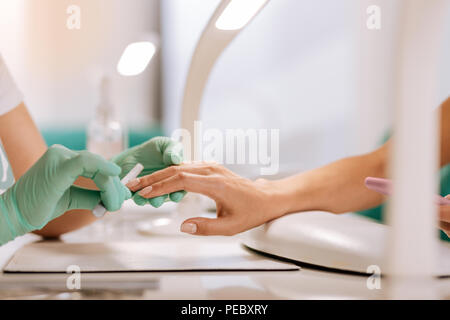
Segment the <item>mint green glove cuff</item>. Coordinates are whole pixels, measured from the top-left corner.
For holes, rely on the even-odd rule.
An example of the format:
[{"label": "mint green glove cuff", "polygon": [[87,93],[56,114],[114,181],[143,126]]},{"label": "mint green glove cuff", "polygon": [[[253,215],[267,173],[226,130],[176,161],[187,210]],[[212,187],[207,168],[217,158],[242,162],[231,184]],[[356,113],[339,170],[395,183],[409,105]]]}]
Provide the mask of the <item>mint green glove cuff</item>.
[{"label": "mint green glove cuff", "polygon": [[8,211],[5,204],[4,205],[3,199],[0,198],[0,245],[2,245],[12,240],[18,236],[17,232],[10,218],[9,217]]},{"label": "mint green glove cuff", "polygon": [[4,194],[0,195],[0,246],[12,240],[18,236],[24,235],[29,232],[43,228],[44,226],[37,227],[33,226],[26,221],[20,212],[17,203],[15,195],[14,185],[13,187],[7,190]]}]

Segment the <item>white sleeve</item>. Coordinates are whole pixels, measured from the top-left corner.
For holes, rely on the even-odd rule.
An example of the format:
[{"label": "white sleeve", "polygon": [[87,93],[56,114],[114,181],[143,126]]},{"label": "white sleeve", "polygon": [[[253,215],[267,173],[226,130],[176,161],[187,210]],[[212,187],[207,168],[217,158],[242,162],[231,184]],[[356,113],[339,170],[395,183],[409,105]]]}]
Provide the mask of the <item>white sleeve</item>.
[{"label": "white sleeve", "polygon": [[10,111],[17,106],[23,101],[23,97],[21,92],[19,91],[6,66],[0,54],[0,116]]}]

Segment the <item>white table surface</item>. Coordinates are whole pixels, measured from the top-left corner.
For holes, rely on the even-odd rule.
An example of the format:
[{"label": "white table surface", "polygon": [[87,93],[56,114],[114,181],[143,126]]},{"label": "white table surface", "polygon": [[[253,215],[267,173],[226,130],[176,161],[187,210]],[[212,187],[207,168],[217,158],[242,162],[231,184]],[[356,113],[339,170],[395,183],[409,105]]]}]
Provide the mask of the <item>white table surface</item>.
[{"label": "white table surface", "polygon": [[[302,267],[301,271],[249,272],[162,272],[81,274],[81,290],[70,290],[65,286],[69,274],[0,274],[0,299],[381,299],[385,298],[385,278],[381,283],[383,287],[379,290],[368,290],[367,285],[367,276],[340,273],[322,270],[310,267]],[[140,214],[127,215],[123,212],[99,221],[90,226],[63,236],[62,241],[69,242],[130,241],[144,241],[150,243],[156,241],[174,242],[179,241],[190,241],[193,246],[200,241],[221,243],[235,241],[239,241],[240,236],[228,238],[224,237],[160,236],[151,236],[139,234],[136,227],[140,222],[148,220],[148,212],[144,215]],[[0,267],[4,266],[18,249],[30,242],[39,241],[40,237],[33,235],[26,235],[0,247]],[[435,289],[438,298],[450,299],[450,278],[435,280]]]}]

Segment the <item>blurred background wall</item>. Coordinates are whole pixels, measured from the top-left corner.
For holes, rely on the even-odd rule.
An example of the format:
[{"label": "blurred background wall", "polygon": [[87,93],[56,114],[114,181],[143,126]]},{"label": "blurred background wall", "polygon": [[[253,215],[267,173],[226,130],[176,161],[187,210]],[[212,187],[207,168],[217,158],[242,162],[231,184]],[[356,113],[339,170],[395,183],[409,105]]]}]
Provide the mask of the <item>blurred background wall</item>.
[{"label": "blurred background wall", "polygon": [[[202,105],[202,118],[205,127],[226,128],[281,128],[281,164],[284,171],[311,169],[345,156],[367,152],[373,149],[391,129],[396,89],[396,69],[398,38],[403,0],[301,0],[277,0],[269,3],[248,28],[244,30],[225,52],[211,76]],[[164,127],[170,132],[179,125],[180,107],[183,95],[184,82],[195,43],[220,0],[166,0],[162,2],[163,74]],[[442,57],[441,88],[440,96],[444,99],[450,94],[450,64],[447,58],[450,46],[450,41],[444,45]],[[382,30],[369,30],[366,26],[368,15],[366,11],[370,5],[379,5],[382,13]]]},{"label": "blurred background wall", "polygon": [[[369,151],[377,144],[391,127],[392,111],[395,104],[395,90],[396,52],[402,0],[272,0],[251,25],[238,36],[221,58],[211,76],[202,105],[202,117],[205,127],[226,128],[280,129],[282,170],[308,170],[342,157]],[[32,114],[51,142],[58,142],[69,127],[83,128],[92,117],[98,98],[98,79],[103,72],[114,73],[118,60],[126,45],[136,40],[141,34],[152,32],[161,35],[161,49],[145,72],[140,76],[129,78],[115,76],[113,100],[131,129],[143,128],[145,132],[141,140],[155,134],[161,134],[160,124],[167,135],[180,125],[180,108],[189,62],[197,40],[219,0],[9,0],[0,2],[0,50],[25,95]],[[443,43],[440,97],[444,98],[450,94],[450,41]],[[367,6],[380,5],[382,12],[382,30],[372,32],[366,28]],[[66,28],[67,7],[73,4],[81,6],[82,30],[71,31]],[[64,127],[65,131],[50,131],[56,127]],[[450,21],[446,31],[450,38]]]},{"label": "blurred background wall", "polygon": [[[159,33],[159,0],[9,0],[0,2],[0,50],[25,96],[27,104],[34,118],[45,132],[51,142],[58,142],[56,135],[65,136],[68,129],[79,141],[74,144],[82,148],[83,139],[82,130],[94,115],[95,106],[99,103],[99,84],[102,74],[108,74],[113,77],[112,88],[112,98],[124,122],[135,128],[149,128],[156,124],[160,106],[160,73],[159,54],[157,54],[148,69],[141,75],[134,77],[120,77],[116,71],[117,63],[127,45],[140,39],[144,35],[151,33]],[[81,30],[69,30],[66,26],[69,15],[66,11],[70,5],[78,5],[81,10]],[[70,144],[69,137],[64,140]]]},{"label": "blurred background wall", "polygon": [[[240,34],[223,55],[212,75],[206,91],[202,107],[202,118],[206,127],[229,128],[281,128],[281,162],[285,170],[303,170],[323,164],[335,159],[355,153],[374,145],[374,140],[379,140],[389,121],[389,99],[385,99],[386,104],[380,105],[377,111],[381,125],[369,137],[371,142],[361,143],[358,132],[364,124],[356,117],[362,113],[358,108],[359,97],[358,92],[362,76],[360,65],[361,44],[371,43],[361,36],[361,28],[366,26],[366,8],[357,0],[329,0],[307,1],[278,0],[271,1],[249,27]],[[162,31],[164,42],[164,127],[171,130],[178,125],[179,107],[189,60],[196,40],[219,1],[183,0],[162,1]],[[392,37],[388,36],[378,49],[377,62],[374,56],[366,62],[375,63],[372,70],[379,72],[379,67],[389,63]],[[384,2],[386,12],[393,7],[388,0]],[[383,85],[377,92],[384,94],[388,89]]]}]

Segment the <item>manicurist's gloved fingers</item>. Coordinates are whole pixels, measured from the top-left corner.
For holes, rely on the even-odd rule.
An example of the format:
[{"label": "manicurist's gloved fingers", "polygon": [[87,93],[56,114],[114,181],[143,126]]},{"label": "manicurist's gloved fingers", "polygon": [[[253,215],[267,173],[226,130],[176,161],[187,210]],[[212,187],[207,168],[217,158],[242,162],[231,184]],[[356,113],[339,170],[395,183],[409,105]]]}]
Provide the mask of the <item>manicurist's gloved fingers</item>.
[{"label": "manicurist's gloved fingers", "polygon": [[135,204],[139,206],[144,206],[148,204],[148,199],[146,199],[142,197],[137,193],[136,193],[132,196],[132,200],[136,203]]},{"label": "manicurist's gloved fingers", "polygon": [[120,177],[113,177],[113,180],[116,187],[117,191],[119,195],[120,202],[123,202],[131,198],[132,195],[130,190],[125,186],[122,183],[119,178]]},{"label": "manicurist's gloved fingers", "polygon": [[180,227],[180,231],[186,233],[195,235],[206,236],[216,235],[229,236],[235,234],[232,230],[236,230],[236,222],[233,218],[229,217],[220,217],[216,219],[204,218],[194,218],[186,220]]},{"label": "manicurist's gloved fingers", "polygon": [[166,200],[167,199],[167,195],[165,195],[153,198],[148,199],[144,198],[137,193],[132,197],[132,198],[135,203],[140,206],[144,206],[148,204],[152,205],[153,207],[158,208],[162,206]]},{"label": "manicurist's gloved fingers", "polygon": [[59,168],[61,174],[65,175],[72,180],[76,179],[80,176],[86,177],[94,180],[97,174],[101,174],[107,176],[117,176],[121,173],[121,168],[115,164],[104,159],[102,157],[88,152],[82,151],[64,162]]},{"label": "manicurist's gloved fingers", "polygon": [[121,182],[121,185],[125,192],[125,200],[127,200],[131,199],[133,195],[132,194],[130,190],[124,185]]},{"label": "manicurist's gloved fingers", "polygon": [[79,164],[81,163],[84,171],[82,175],[88,178],[94,179],[96,174],[100,174],[112,176],[119,176],[121,172],[121,168],[114,163],[106,160],[101,156],[85,151],[81,151],[78,157]]},{"label": "manicurist's gloved fingers", "polygon": [[56,175],[59,179],[55,179],[53,187],[61,192],[71,186],[80,175],[89,178],[94,178],[98,174],[102,174],[106,176],[114,176],[120,174],[121,168],[113,163],[108,161],[97,155],[95,155],[86,151],[76,152],[59,145],[56,145],[49,148],[42,158],[42,163],[58,163],[56,167]]},{"label": "manicurist's gloved fingers", "polygon": [[129,189],[125,187],[119,179],[119,177],[112,177],[118,196],[119,204],[118,203],[119,208],[116,210],[115,211],[119,210],[122,206],[123,202],[131,198],[131,193]]},{"label": "manicurist's gloved fingers", "polygon": [[171,140],[165,148],[164,152],[163,153],[163,161],[167,166],[180,164],[183,160],[183,149],[181,143]]},{"label": "manicurist's gloved fingers", "polygon": [[118,176],[114,177],[98,174],[95,178],[95,182],[100,191],[101,199],[104,206],[108,211],[113,212],[119,210],[123,202],[120,188],[117,185]]},{"label": "manicurist's gloved fingers", "polygon": [[154,207],[157,208],[161,207],[166,201],[168,197],[168,195],[163,195],[154,198],[148,199],[148,203]]},{"label": "manicurist's gloved fingers", "polygon": [[71,197],[71,201],[70,205],[68,209],[70,210],[74,209],[78,209],[93,210],[101,200],[109,212],[113,212],[118,210],[123,202],[124,201],[118,201],[119,205],[115,204],[111,207],[109,201],[107,206],[104,201],[108,201],[103,199],[100,191],[91,190],[80,188],[76,186],[72,186],[70,189]]},{"label": "manicurist's gloved fingers", "polygon": [[187,193],[186,191],[176,191],[178,192],[170,193],[169,196],[170,200],[176,203],[180,202],[184,197]]},{"label": "manicurist's gloved fingers", "polygon": [[71,200],[68,209],[69,210],[77,209],[92,210],[96,207],[101,200],[101,196],[99,191],[90,190],[77,187],[78,186],[72,186],[70,189],[70,194],[71,194],[70,198]]}]

